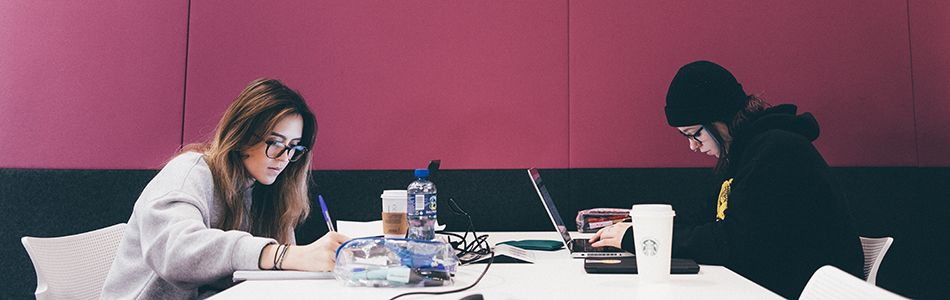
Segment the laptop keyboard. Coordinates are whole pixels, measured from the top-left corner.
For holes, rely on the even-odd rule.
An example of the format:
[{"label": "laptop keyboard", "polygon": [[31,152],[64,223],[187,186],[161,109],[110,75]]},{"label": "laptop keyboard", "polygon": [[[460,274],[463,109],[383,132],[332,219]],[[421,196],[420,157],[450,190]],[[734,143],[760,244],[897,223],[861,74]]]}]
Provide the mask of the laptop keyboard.
[{"label": "laptop keyboard", "polygon": [[624,251],[618,248],[609,246],[603,247],[592,247],[588,239],[574,239],[573,247],[574,252],[611,252]]}]

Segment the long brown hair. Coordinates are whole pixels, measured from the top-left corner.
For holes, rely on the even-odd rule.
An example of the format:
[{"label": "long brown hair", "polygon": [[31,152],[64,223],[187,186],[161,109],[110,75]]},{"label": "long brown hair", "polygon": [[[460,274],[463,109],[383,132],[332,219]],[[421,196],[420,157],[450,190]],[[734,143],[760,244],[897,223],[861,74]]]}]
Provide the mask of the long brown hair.
[{"label": "long brown hair", "polygon": [[300,94],[275,79],[259,79],[248,84],[227,110],[217,126],[214,137],[210,142],[185,146],[182,151],[204,152],[213,177],[215,194],[222,198],[225,205],[223,217],[213,226],[225,230],[239,230],[246,219],[250,227],[249,232],[256,236],[272,237],[282,243],[290,243],[291,230],[308,216],[310,209],[308,190],[310,179],[311,155],[306,154],[295,162],[289,164],[271,185],[255,184],[252,194],[253,201],[250,216],[246,216],[244,200],[248,180],[252,178],[243,163],[242,151],[263,142],[276,125],[285,117],[297,115],[303,119],[304,124],[300,144],[312,149],[317,128],[315,117]]},{"label": "long brown hair", "polygon": [[[761,95],[749,94],[746,99],[746,103],[744,107],[737,112],[731,119],[717,120],[727,125],[728,132],[731,137],[735,138],[737,133],[741,131],[752,123],[758,114],[771,106]],[[712,137],[718,142],[718,147],[721,154],[718,159],[717,164],[714,170],[718,173],[724,172],[728,167],[730,163],[730,155],[725,147],[725,143],[721,135],[713,124],[703,124]]]}]

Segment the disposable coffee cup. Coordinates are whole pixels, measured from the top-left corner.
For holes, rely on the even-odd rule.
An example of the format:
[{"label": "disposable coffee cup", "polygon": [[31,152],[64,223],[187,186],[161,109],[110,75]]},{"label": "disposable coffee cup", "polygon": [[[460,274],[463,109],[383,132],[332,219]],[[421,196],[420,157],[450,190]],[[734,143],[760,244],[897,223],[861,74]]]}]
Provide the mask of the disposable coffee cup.
[{"label": "disposable coffee cup", "polygon": [[664,204],[640,204],[632,206],[630,213],[633,222],[634,240],[638,276],[641,282],[652,283],[664,283],[669,281],[670,277],[673,220],[675,213],[670,205]]},{"label": "disposable coffee cup", "polygon": [[381,196],[382,204],[382,212],[383,234],[385,238],[405,238],[408,227],[407,214],[407,190],[384,190]]}]

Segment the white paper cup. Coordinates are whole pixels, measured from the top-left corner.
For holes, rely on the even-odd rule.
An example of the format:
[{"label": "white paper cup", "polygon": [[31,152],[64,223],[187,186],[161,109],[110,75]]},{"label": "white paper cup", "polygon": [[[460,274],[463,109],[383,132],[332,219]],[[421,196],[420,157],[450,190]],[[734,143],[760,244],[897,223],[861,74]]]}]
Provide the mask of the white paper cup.
[{"label": "white paper cup", "polygon": [[384,190],[381,196],[382,204],[382,208],[383,234],[385,238],[405,238],[408,227],[406,211],[407,199],[407,190]]},{"label": "white paper cup", "polygon": [[634,234],[634,243],[636,247],[636,257],[639,281],[653,283],[661,283],[668,282],[670,277],[673,217],[676,215],[669,204],[639,204],[632,206],[630,213],[633,222]]}]

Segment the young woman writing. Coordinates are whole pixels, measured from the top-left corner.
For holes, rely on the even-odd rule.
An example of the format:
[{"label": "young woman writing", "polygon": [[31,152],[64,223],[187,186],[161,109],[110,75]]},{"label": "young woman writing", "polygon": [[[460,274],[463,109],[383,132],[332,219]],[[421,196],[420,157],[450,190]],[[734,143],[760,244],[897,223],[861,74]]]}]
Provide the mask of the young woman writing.
[{"label": "young woman writing", "polygon": [[190,299],[207,297],[229,286],[231,274],[237,270],[276,269],[318,271],[333,270],[335,249],[349,238],[332,231],[309,245],[296,245],[294,229],[310,212],[308,193],[311,159],[308,149],[314,144],[317,127],[314,115],[300,95],[276,80],[261,79],[250,83],[230,106],[216,128],[216,132],[211,142],[186,146],[181,154],[171,160],[148,184],[135,204],[127,228],[102,292],[101,299]]}]

